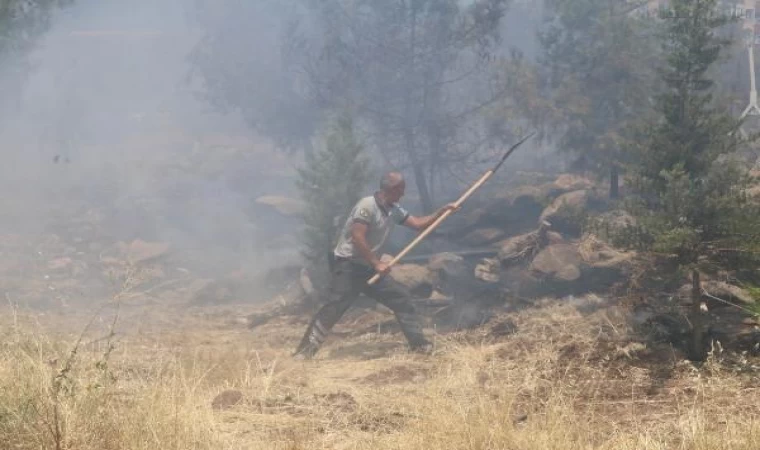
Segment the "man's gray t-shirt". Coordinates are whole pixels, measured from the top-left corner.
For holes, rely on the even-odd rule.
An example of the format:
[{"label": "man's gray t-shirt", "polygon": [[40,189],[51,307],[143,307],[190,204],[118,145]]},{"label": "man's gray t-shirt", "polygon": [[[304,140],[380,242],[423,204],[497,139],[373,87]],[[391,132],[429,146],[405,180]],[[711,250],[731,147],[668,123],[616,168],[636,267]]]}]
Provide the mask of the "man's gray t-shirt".
[{"label": "man's gray t-shirt", "polygon": [[366,240],[372,252],[376,254],[386,241],[394,225],[401,224],[408,218],[409,214],[406,210],[397,204],[392,205],[388,210],[381,205],[375,196],[370,196],[360,199],[352,210],[340,234],[334,253],[338,257],[351,259],[360,263],[367,264],[354,245],[351,233],[352,224],[358,222],[366,224],[368,227]]}]

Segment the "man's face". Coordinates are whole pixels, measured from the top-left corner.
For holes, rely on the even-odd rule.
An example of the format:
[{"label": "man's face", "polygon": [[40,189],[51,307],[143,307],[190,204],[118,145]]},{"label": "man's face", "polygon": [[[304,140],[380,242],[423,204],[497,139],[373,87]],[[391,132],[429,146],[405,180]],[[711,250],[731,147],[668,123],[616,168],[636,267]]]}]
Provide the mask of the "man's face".
[{"label": "man's face", "polygon": [[405,182],[402,181],[393,187],[386,191],[386,198],[389,203],[397,203],[403,196],[405,192]]}]

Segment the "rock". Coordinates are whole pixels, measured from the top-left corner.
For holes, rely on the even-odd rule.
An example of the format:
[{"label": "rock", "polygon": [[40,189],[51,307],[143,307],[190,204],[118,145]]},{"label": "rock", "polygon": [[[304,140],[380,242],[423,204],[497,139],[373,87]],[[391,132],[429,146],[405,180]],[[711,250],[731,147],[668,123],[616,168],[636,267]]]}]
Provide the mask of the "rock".
[{"label": "rock", "polygon": [[436,254],[430,257],[428,264],[428,268],[433,271],[446,270],[450,271],[462,266],[464,259],[460,256],[453,253],[445,252]]},{"label": "rock", "polygon": [[462,240],[463,243],[469,246],[478,247],[490,244],[504,237],[506,233],[504,228],[484,228],[482,229],[477,229],[467,234]]},{"label": "rock", "polygon": [[398,264],[391,269],[390,276],[397,281],[409,289],[413,295],[425,298],[429,297],[432,293],[433,289],[433,272],[424,266],[416,264]]},{"label": "rock", "polygon": [[599,269],[608,268],[617,268],[622,272],[627,265],[633,262],[636,252],[622,252],[612,247],[591,234],[586,234],[580,242],[578,246],[578,250],[584,264],[590,268],[595,268]]},{"label": "rock", "polygon": [[581,275],[580,265],[581,263],[581,257],[576,246],[569,244],[555,244],[547,247],[540,251],[533,260],[530,266],[531,271],[545,277],[551,278],[562,281],[574,281],[579,279]]},{"label": "rock", "polygon": [[216,410],[222,410],[229,409],[241,402],[243,395],[241,391],[237,390],[225,390],[219,394],[213,399],[212,404],[212,408]]},{"label": "rock", "polygon": [[547,234],[547,239],[546,239],[548,244],[556,244],[565,243],[565,240],[560,233],[552,231],[548,231]]},{"label": "rock", "polygon": [[437,290],[434,290],[430,296],[429,298],[430,300],[439,301],[448,300],[449,298]]},{"label": "rock", "polygon": [[[536,221],[545,205],[550,187],[522,186],[496,195],[482,207],[469,211],[459,213],[450,220],[450,227],[454,230],[448,233],[455,238],[473,237],[468,235],[479,229],[494,229],[502,231],[501,238],[507,233],[516,234],[529,230],[535,226]],[[490,236],[495,240],[499,237]]]},{"label": "rock", "polygon": [[459,213],[451,218],[448,223],[454,223],[458,221],[460,222],[459,227],[468,230],[473,228],[486,221],[488,215],[488,211],[486,207],[481,207],[472,210],[459,212]]},{"label": "rock", "polygon": [[[732,285],[722,281],[710,280],[702,282],[702,288],[710,295],[737,305],[744,306],[753,305],[755,300],[749,292],[737,286]],[[677,293],[678,298],[687,304],[691,304],[691,283],[687,283],[680,288]],[[730,305],[703,295],[701,299],[707,303],[708,310],[730,307]]]},{"label": "rock", "polygon": [[589,199],[589,192],[585,190],[578,190],[561,195],[554,200],[549,206],[544,209],[539,218],[540,221],[546,221],[550,222],[555,230],[572,235],[580,235],[581,227],[580,217],[588,207]]},{"label": "rock", "polygon": [[296,216],[303,212],[305,206],[302,201],[283,196],[270,195],[258,197],[255,201],[257,204],[269,206],[273,208],[282,215],[289,217]]},{"label": "rock", "polygon": [[499,281],[499,260],[495,258],[486,258],[481,261],[475,268],[474,275],[477,279],[484,281],[493,283]]},{"label": "rock", "polygon": [[453,253],[440,253],[430,257],[427,267],[432,273],[433,288],[439,290],[446,290],[449,285],[452,281],[460,279],[464,277],[469,276],[467,264],[462,257]]}]

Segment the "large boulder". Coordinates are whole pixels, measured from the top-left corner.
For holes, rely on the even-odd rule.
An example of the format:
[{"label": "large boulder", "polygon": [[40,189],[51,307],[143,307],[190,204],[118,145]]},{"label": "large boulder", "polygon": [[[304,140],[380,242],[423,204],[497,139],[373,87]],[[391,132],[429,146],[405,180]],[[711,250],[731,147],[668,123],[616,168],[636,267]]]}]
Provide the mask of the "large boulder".
[{"label": "large boulder", "polygon": [[451,252],[443,252],[431,256],[428,261],[427,268],[433,272],[435,277],[442,278],[461,275],[466,272],[466,265],[463,257]]},{"label": "large boulder", "polygon": [[[549,199],[548,194],[552,186],[523,186],[493,195],[489,201],[471,210],[463,211],[452,217],[448,222],[449,235],[453,238],[460,238],[473,244],[473,240],[489,243],[502,238],[506,235],[512,235],[530,230],[535,227],[536,222]],[[496,236],[495,230],[499,230],[502,235]],[[489,230],[486,235],[481,230]]]},{"label": "large boulder", "polygon": [[624,252],[613,247],[592,234],[585,234],[578,244],[578,250],[582,260],[583,282],[593,288],[606,288],[626,278],[635,265],[637,253],[630,251]]},{"label": "large boulder", "polygon": [[537,254],[530,265],[530,270],[534,273],[545,279],[568,282],[578,280],[581,276],[581,272],[580,265],[582,261],[577,246],[570,244],[554,244],[546,247]]},{"label": "large boulder", "polygon": [[485,258],[476,265],[474,271],[474,275],[476,279],[490,283],[497,283],[500,279],[499,275],[500,271],[500,261],[496,258]]},{"label": "large boulder", "polygon": [[628,266],[632,263],[635,256],[635,252],[624,252],[612,247],[592,234],[586,234],[580,241],[578,245],[579,254],[581,255],[584,265],[594,269],[616,268],[624,271],[624,266]]},{"label": "large boulder", "polygon": [[409,263],[411,264],[399,264],[394,266],[389,275],[395,280],[408,288],[413,295],[422,298],[427,298],[433,293],[433,280],[434,274],[430,269],[422,265]]},{"label": "large boulder", "polygon": [[578,190],[563,194],[552,201],[542,212],[539,218],[540,221],[547,221],[551,223],[553,229],[565,235],[580,236],[582,230],[583,222],[587,214],[593,211],[600,211],[604,209],[605,203],[597,194],[595,190]]},{"label": "large boulder", "polygon": [[521,296],[529,296],[582,294],[593,290],[606,289],[625,278],[633,266],[635,252],[620,252],[592,235],[585,235],[582,239],[571,241],[561,241],[549,242],[537,252],[526,268],[522,265],[504,265],[500,280],[513,290],[519,290]]}]

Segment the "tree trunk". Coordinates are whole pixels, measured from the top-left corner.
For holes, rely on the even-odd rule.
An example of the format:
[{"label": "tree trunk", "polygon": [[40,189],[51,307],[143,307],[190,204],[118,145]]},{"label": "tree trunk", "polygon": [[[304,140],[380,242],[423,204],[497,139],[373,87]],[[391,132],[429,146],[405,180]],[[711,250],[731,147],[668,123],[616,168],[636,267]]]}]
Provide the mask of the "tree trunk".
[{"label": "tree trunk", "polygon": [[420,198],[422,209],[425,214],[432,212],[432,202],[428,188],[426,177],[422,164],[417,154],[417,150],[415,146],[413,131],[407,130],[405,133],[405,143],[411,159],[415,182]]},{"label": "tree trunk", "polygon": [[[412,110],[412,88],[407,84],[404,102],[404,116],[406,120],[404,135],[405,145],[411,161],[415,182],[420,198],[422,208],[425,214],[432,212],[432,202],[428,188],[425,172],[415,145],[414,127],[415,120]],[[414,79],[415,68],[416,36],[416,30],[417,10],[416,2],[412,2],[409,20],[410,22],[410,38],[409,49],[408,74]]]},{"label": "tree trunk", "polygon": [[609,199],[615,199],[619,198],[619,172],[617,167],[613,164],[610,168],[610,182]]},{"label": "tree trunk", "polygon": [[701,309],[701,302],[702,294],[700,278],[700,274],[697,269],[692,269],[692,290],[691,297],[692,305],[690,319],[692,326],[692,331],[690,347],[691,361],[704,361],[707,355],[704,341],[705,327],[705,316]]}]

